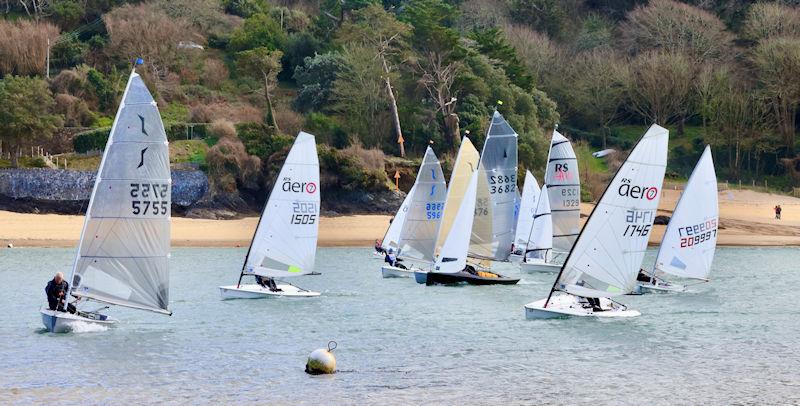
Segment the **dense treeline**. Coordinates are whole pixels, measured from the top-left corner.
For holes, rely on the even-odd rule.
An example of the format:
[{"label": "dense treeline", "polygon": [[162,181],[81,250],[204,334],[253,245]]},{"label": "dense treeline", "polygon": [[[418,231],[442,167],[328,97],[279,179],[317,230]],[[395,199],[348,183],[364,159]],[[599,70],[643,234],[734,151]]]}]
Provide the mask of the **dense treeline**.
[{"label": "dense treeline", "polygon": [[340,175],[334,183],[353,188],[379,188],[387,181],[380,169],[381,153],[400,155],[397,139],[402,135],[407,153],[417,157],[431,140],[440,154],[452,154],[467,131],[479,146],[493,108],[499,109],[520,134],[520,166],[540,169],[547,153],[546,133],[557,123],[572,137],[598,147],[628,148],[639,129],[654,121],[674,128],[670,166],[678,174],[687,174],[707,142],[713,145],[720,177],[732,179],[771,177],[772,185],[800,182],[800,159],[796,158],[797,112],[800,96],[800,10],[789,2],[634,0],[157,0],[0,0],[0,131],[5,153],[58,139],[66,128],[101,129],[78,140],[82,148],[103,143],[93,138],[109,126],[134,57],[146,60],[139,70],[154,91],[168,127],[182,130],[200,122],[209,148],[200,160],[219,190],[258,189],[264,186],[257,175],[266,173],[299,129],[311,131],[323,145],[323,166]]}]

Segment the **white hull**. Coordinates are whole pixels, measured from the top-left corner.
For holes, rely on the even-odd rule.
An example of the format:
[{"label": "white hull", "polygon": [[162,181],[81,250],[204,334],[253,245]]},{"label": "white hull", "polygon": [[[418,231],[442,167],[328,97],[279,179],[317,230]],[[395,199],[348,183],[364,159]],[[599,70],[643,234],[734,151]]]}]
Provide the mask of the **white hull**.
[{"label": "white hull", "polygon": [[519,263],[522,261],[523,257],[521,254],[510,254],[508,258],[508,261],[512,263]]},{"label": "white hull", "polygon": [[645,282],[639,282],[634,292],[635,293],[641,294],[653,292],[658,293],[668,293],[683,292],[686,290],[686,286],[678,284],[675,284],[664,281],[659,280],[656,284]]},{"label": "white hull", "polygon": [[606,298],[600,298],[600,304],[604,311],[594,311],[591,307],[580,301],[578,297],[567,294],[559,294],[553,296],[550,300],[546,308],[544,306],[546,299],[530,303],[524,306],[526,319],[548,319],[553,318],[576,317],[620,318],[627,317],[635,317],[640,315],[640,311],[631,310],[617,304]]},{"label": "white hull", "polygon": [[57,333],[64,333],[72,331],[78,324],[85,324],[101,326],[112,326],[119,321],[107,316],[96,313],[88,313],[91,315],[96,315],[96,318],[83,317],[79,315],[70,313],[50,310],[48,308],[42,307],[40,310],[44,327],[50,332]]},{"label": "white hull", "polygon": [[388,265],[386,265],[381,267],[381,270],[383,278],[413,278],[414,276],[415,269],[411,268],[412,269],[404,269]]},{"label": "white hull", "polygon": [[539,259],[529,259],[525,262],[520,263],[520,271],[523,273],[557,273],[561,270],[562,265],[544,261],[545,260]]},{"label": "white hull", "polygon": [[236,285],[224,286],[219,287],[221,296],[223,300],[230,299],[254,299],[284,297],[294,297],[298,298],[305,297],[316,297],[321,296],[319,292],[308,291],[289,284],[277,284],[279,291],[272,291],[257,284],[243,284],[238,287]]}]

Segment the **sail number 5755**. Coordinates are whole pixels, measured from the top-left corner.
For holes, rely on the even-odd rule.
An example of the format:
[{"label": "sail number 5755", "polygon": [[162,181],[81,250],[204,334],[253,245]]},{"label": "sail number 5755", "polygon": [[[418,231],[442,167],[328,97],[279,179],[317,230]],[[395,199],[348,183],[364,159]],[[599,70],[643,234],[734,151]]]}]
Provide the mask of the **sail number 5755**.
[{"label": "sail number 5755", "polygon": [[131,202],[131,213],[134,215],[167,215],[170,209],[169,194],[170,184],[154,183],[130,183],[130,195],[133,200]]}]

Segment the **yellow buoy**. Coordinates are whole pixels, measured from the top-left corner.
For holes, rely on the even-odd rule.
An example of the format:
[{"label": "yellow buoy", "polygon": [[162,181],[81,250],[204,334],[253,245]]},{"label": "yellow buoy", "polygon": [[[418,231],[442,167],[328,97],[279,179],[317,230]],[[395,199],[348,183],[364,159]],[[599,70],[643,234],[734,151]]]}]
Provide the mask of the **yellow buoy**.
[{"label": "yellow buoy", "polygon": [[305,372],[312,375],[327,374],[334,374],[336,367],[336,360],[332,352],[337,347],[337,343],[334,341],[329,341],[327,349],[317,349],[310,354],[307,361]]}]

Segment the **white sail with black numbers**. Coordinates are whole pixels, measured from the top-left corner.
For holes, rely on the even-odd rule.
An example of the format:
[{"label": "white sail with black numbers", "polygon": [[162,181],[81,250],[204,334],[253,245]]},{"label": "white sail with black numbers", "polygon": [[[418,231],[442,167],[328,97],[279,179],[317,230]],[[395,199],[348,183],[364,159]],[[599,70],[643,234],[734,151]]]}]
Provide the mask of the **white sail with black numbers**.
[{"label": "white sail with black numbers", "polygon": [[717,187],[717,181],[713,164],[710,147],[707,146],[690,177],[666,229],[656,261],[655,271],[664,272],[681,277],[707,280],[715,253],[719,213]]},{"label": "white sail with black numbers", "polygon": [[246,260],[244,273],[270,277],[284,277],[305,275],[313,272],[317,244],[320,207],[319,166],[314,135],[300,131],[276,180],[271,193],[263,211]]},{"label": "white sail with black numbers", "polygon": [[428,147],[422,161],[413,189],[409,211],[404,221],[399,240],[400,254],[403,258],[411,258],[432,263],[435,258],[435,247],[444,208],[446,193],[446,184],[440,163],[432,149]]},{"label": "white sail with black numbers", "polygon": [[411,205],[411,199],[414,192],[414,188],[413,186],[406,196],[397,212],[392,220],[382,241],[381,242],[381,247],[387,251],[391,248],[396,251],[399,247],[399,240],[401,231],[406,217]]},{"label": "white sail with black numbers", "polygon": [[533,225],[537,204],[537,200],[540,195],[540,189],[537,181],[530,171],[526,171],[525,179],[518,212],[518,216],[514,242],[516,249],[523,249],[527,243]]},{"label": "white sail with black numbers", "polygon": [[514,238],[517,191],[517,134],[496,110],[487,132],[487,136],[480,159],[477,199],[470,246],[470,255],[482,259],[503,261],[508,258]]},{"label": "white sail with black numbers", "polygon": [[169,283],[168,258],[170,247],[171,180],[167,137],[157,106],[141,77],[132,71],[107,142],[88,207],[72,277],[72,293],[77,296],[123,306],[169,314]]},{"label": "white sail with black numbers", "polygon": [[608,297],[626,294],[632,291],[644,256],[661,194],[667,160],[668,131],[654,123],[640,140],[615,175],[589,217],[563,267],[555,287],[574,295],[586,297]]},{"label": "white sail with black numbers", "polygon": [[532,227],[526,243],[523,247],[525,247],[525,254],[526,258],[533,258],[546,259],[548,251],[552,249],[553,245],[553,235],[552,218],[548,195],[549,192],[546,184],[541,190],[535,211]]},{"label": "white sail with black numbers", "polygon": [[571,249],[580,231],[580,183],[577,159],[575,153],[569,140],[554,129],[549,152],[545,175],[545,183],[548,187],[553,226],[553,245],[554,251],[567,252]]}]

